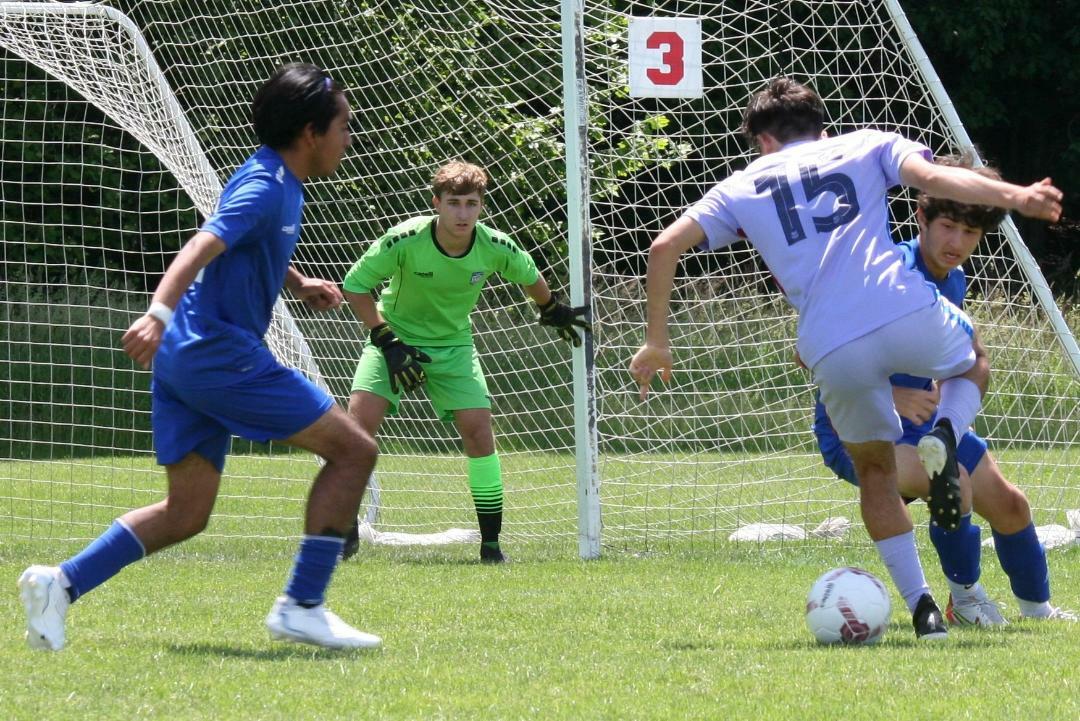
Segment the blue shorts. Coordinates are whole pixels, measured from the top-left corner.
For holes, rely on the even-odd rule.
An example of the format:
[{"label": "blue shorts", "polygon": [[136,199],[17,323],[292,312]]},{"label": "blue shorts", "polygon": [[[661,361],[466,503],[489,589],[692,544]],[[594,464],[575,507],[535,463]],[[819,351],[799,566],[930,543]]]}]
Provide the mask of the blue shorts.
[{"label": "blue shorts", "polygon": [[[858,484],[851,459],[830,423],[822,403],[818,402],[815,411],[814,431],[825,464],[840,478],[858,487]],[[987,451],[987,444],[985,440],[970,430],[962,438],[957,450],[957,461],[971,476]],[[933,420],[925,424],[915,425],[904,419],[903,424],[903,435],[897,444],[917,446],[919,439],[933,428]]]},{"label": "blue shorts", "polygon": [[296,370],[282,366],[267,351],[266,358],[260,358],[252,372],[239,381],[223,387],[209,388],[194,387],[183,378],[165,378],[155,372],[152,381],[152,426],[157,462],[163,466],[178,463],[188,454],[194,452],[206,458],[221,473],[233,434],[257,442],[285,439],[310,426],[334,405],[334,399]]}]

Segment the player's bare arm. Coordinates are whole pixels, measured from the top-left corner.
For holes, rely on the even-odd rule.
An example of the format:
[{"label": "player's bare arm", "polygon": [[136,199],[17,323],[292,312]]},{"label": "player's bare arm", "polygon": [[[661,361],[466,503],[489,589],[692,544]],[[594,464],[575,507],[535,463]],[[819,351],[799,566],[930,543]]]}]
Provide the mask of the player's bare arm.
[{"label": "player's bare arm", "polygon": [[203,268],[226,249],[225,243],[211,232],[199,231],[188,241],[170,264],[156,290],[152,299],[151,309],[155,314],[148,313],[136,319],[122,337],[122,343],[125,353],[144,368],[148,368],[159,346],[167,324],[165,319],[178,304],[183,294]]},{"label": "player's bare arm", "polygon": [[645,342],[635,354],[629,365],[629,372],[639,387],[641,400],[647,399],[649,386],[654,376],[659,372],[664,382],[669,382],[673,363],[667,324],[668,320],[671,293],[676,269],[682,254],[705,240],[704,231],[696,221],[683,216],[659,234],[650,246],[646,280],[646,323]]},{"label": "player's bare arm", "polygon": [[370,331],[386,322],[379,312],[375,301],[369,292],[358,293],[345,290],[344,295],[345,299],[357,320],[361,322],[366,329]]},{"label": "player's bare arm", "polygon": [[900,169],[901,181],[906,185],[922,190],[930,195],[973,205],[990,205],[1017,211],[1026,216],[1051,222],[1059,221],[1062,212],[1061,201],[1063,197],[1062,191],[1055,187],[1048,178],[1027,186],[1021,186],[984,177],[964,168],[937,165],[916,154],[905,157]]},{"label": "player's bare arm", "polygon": [[314,310],[321,311],[331,310],[340,306],[343,300],[341,292],[332,281],[304,276],[294,266],[290,266],[286,274],[285,285],[293,295]]}]

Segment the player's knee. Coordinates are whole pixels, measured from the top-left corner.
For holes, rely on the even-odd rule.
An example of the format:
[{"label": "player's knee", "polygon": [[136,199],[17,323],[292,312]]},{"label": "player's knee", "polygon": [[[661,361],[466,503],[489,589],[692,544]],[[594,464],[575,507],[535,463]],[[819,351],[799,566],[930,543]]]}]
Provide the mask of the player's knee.
[{"label": "player's knee", "polygon": [[1016,486],[1006,483],[1007,491],[1003,496],[1000,512],[1003,524],[1008,524],[1007,530],[1023,530],[1031,521],[1031,512],[1029,503],[1024,493]]},{"label": "player's knee", "polygon": [[357,424],[349,423],[347,431],[342,433],[331,457],[326,459],[330,462],[340,464],[346,467],[359,469],[356,471],[366,476],[367,470],[373,466],[378,455],[378,448],[374,437]]},{"label": "player's knee", "polygon": [[175,510],[170,513],[169,533],[170,537],[168,540],[170,544],[182,542],[199,534],[207,528],[210,516],[210,512],[188,509]]}]

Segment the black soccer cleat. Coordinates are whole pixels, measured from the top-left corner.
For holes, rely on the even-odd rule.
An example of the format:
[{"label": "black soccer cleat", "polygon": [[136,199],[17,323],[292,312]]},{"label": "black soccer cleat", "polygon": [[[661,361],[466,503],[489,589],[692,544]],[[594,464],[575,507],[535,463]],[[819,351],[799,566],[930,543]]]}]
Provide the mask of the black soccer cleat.
[{"label": "black soccer cleat", "polygon": [[930,487],[927,503],[931,516],[931,522],[949,531],[958,529],[961,518],[961,501],[959,473],[956,457],[956,442],[950,421],[941,418],[932,430],[920,439],[917,448],[919,458],[930,480]]},{"label": "black soccer cleat", "polygon": [[943,615],[936,603],[930,594],[924,594],[920,597],[913,614],[912,621],[915,631],[918,640],[944,640],[948,634]]},{"label": "black soccer cleat", "polygon": [[345,538],[345,542],[343,547],[341,560],[347,560],[356,554],[359,548],[359,536],[358,532],[359,526],[359,516],[351,527]]},{"label": "black soccer cleat", "polygon": [[484,564],[501,564],[509,562],[509,558],[498,546],[492,547],[486,544],[482,543],[480,549],[480,561]]}]

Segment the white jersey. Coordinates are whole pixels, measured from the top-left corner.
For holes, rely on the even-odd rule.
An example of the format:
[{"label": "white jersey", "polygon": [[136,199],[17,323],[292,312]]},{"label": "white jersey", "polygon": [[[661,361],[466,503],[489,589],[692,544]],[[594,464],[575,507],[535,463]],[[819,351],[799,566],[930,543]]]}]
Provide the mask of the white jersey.
[{"label": "white jersey", "polygon": [[707,238],[700,249],[717,250],[745,238],[756,248],[799,315],[798,348],[801,358],[811,369],[825,354],[898,318],[935,302],[935,293],[919,272],[908,269],[890,238],[887,190],[900,183],[899,167],[911,152],[932,159],[931,150],[896,134],[872,130],[863,130],[827,139],[795,142],[760,158],[714,187],[684,214],[701,225]]}]

